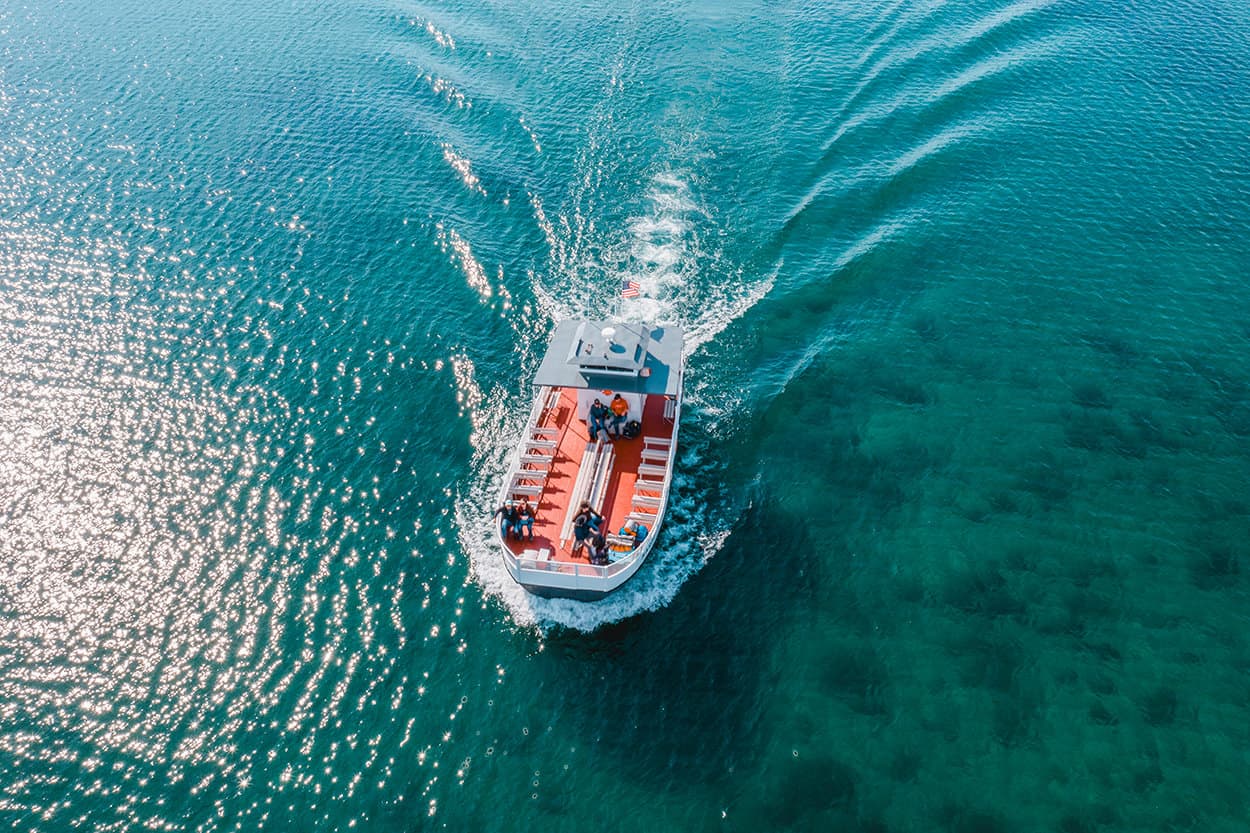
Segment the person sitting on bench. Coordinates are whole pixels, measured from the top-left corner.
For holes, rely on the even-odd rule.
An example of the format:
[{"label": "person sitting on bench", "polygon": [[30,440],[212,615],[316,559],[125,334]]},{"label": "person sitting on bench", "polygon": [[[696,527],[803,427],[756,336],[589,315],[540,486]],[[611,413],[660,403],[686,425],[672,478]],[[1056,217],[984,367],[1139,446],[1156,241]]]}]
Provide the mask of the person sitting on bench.
[{"label": "person sitting on bench", "polygon": [[500,517],[500,535],[506,540],[510,534],[515,534],[519,539],[519,531],[518,524],[519,512],[513,500],[508,500],[494,512],[494,516]]},{"label": "person sitting on bench", "polygon": [[519,540],[523,540],[523,529],[526,534],[529,541],[533,541],[534,510],[527,498],[521,504],[517,511],[517,519],[514,525],[515,536]]},{"label": "person sitting on bench", "polygon": [[609,407],[612,417],[611,433],[614,438],[619,439],[622,435],[623,427],[629,411],[629,406],[625,400],[618,392],[612,400]]},{"label": "person sitting on bench", "polygon": [[578,557],[579,551],[587,546],[592,533],[590,522],[590,516],[587,504],[583,503],[573,522],[574,543],[571,552],[574,558]]},{"label": "person sitting on bench", "polygon": [[620,528],[620,535],[634,538],[634,546],[636,547],[643,542],[646,537],[648,530],[646,526],[639,522],[628,522]]},{"label": "person sitting on bench", "polygon": [[590,440],[593,442],[597,440],[599,431],[602,430],[606,434],[608,433],[607,420],[611,412],[599,399],[595,399],[589,411],[589,428]]}]

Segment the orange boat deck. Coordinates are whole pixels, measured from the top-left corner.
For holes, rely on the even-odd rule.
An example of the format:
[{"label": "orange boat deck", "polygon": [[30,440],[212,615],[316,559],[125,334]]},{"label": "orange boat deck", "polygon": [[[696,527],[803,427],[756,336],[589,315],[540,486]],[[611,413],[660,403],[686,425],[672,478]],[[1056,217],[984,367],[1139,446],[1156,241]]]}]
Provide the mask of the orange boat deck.
[{"label": "orange boat deck", "polygon": [[[577,397],[574,389],[554,389],[559,394],[558,403],[543,412],[537,427],[557,429],[558,433],[553,461],[543,483],[541,494],[530,502],[535,508],[534,539],[520,541],[508,536],[505,544],[514,555],[521,556],[524,551],[548,549],[552,561],[589,563],[588,547],[574,558],[571,539],[562,546],[560,535],[569,509],[583,456],[590,441],[588,425],[576,416]],[[641,419],[642,430],[639,437],[613,439],[614,461],[611,476],[605,489],[601,513],[604,517],[603,533],[616,532],[629,515],[645,438],[672,439],[674,423],[664,414],[666,400],[665,396],[651,395],[646,398]]]}]

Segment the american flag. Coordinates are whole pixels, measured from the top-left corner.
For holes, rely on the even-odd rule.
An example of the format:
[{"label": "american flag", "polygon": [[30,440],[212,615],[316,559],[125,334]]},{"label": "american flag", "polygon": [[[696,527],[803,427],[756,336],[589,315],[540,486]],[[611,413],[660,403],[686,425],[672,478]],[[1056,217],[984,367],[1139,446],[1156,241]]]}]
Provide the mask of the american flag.
[{"label": "american flag", "polygon": [[621,297],[628,298],[635,298],[640,296],[640,284],[636,281],[627,279],[623,279],[621,287]]}]

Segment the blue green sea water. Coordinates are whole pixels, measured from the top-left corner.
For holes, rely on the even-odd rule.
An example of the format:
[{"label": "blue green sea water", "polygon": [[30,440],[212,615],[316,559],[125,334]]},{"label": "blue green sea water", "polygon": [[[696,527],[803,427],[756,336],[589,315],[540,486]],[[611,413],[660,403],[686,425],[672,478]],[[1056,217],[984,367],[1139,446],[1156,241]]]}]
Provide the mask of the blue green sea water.
[{"label": "blue green sea water", "polygon": [[[1250,10],[1227,1],[966,0],[552,2],[8,0],[0,4],[0,827],[22,831],[998,831],[1245,831],[1250,824],[1250,446]],[[513,586],[490,548],[486,513],[527,407],[528,383],[556,319],[610,313],[623,276],[644,290],[623,312],[688,327],[687,403],[674,513],[645,569],[616,596],[595,605],[534,600]]]}]

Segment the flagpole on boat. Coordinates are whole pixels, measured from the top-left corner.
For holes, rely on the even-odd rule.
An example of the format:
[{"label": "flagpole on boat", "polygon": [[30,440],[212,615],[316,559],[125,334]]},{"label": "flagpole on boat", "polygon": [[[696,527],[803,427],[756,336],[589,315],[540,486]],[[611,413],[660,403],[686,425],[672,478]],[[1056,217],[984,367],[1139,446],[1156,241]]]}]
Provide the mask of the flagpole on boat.
[{"label": "flagpole on boat", "polygon": [[616,301],[617,319],[621,320],[622,299],[628,298],[632,299],[640,296],[640,287],[639,283],[628,278],[621,278],[620,285],[616,294]]}]

